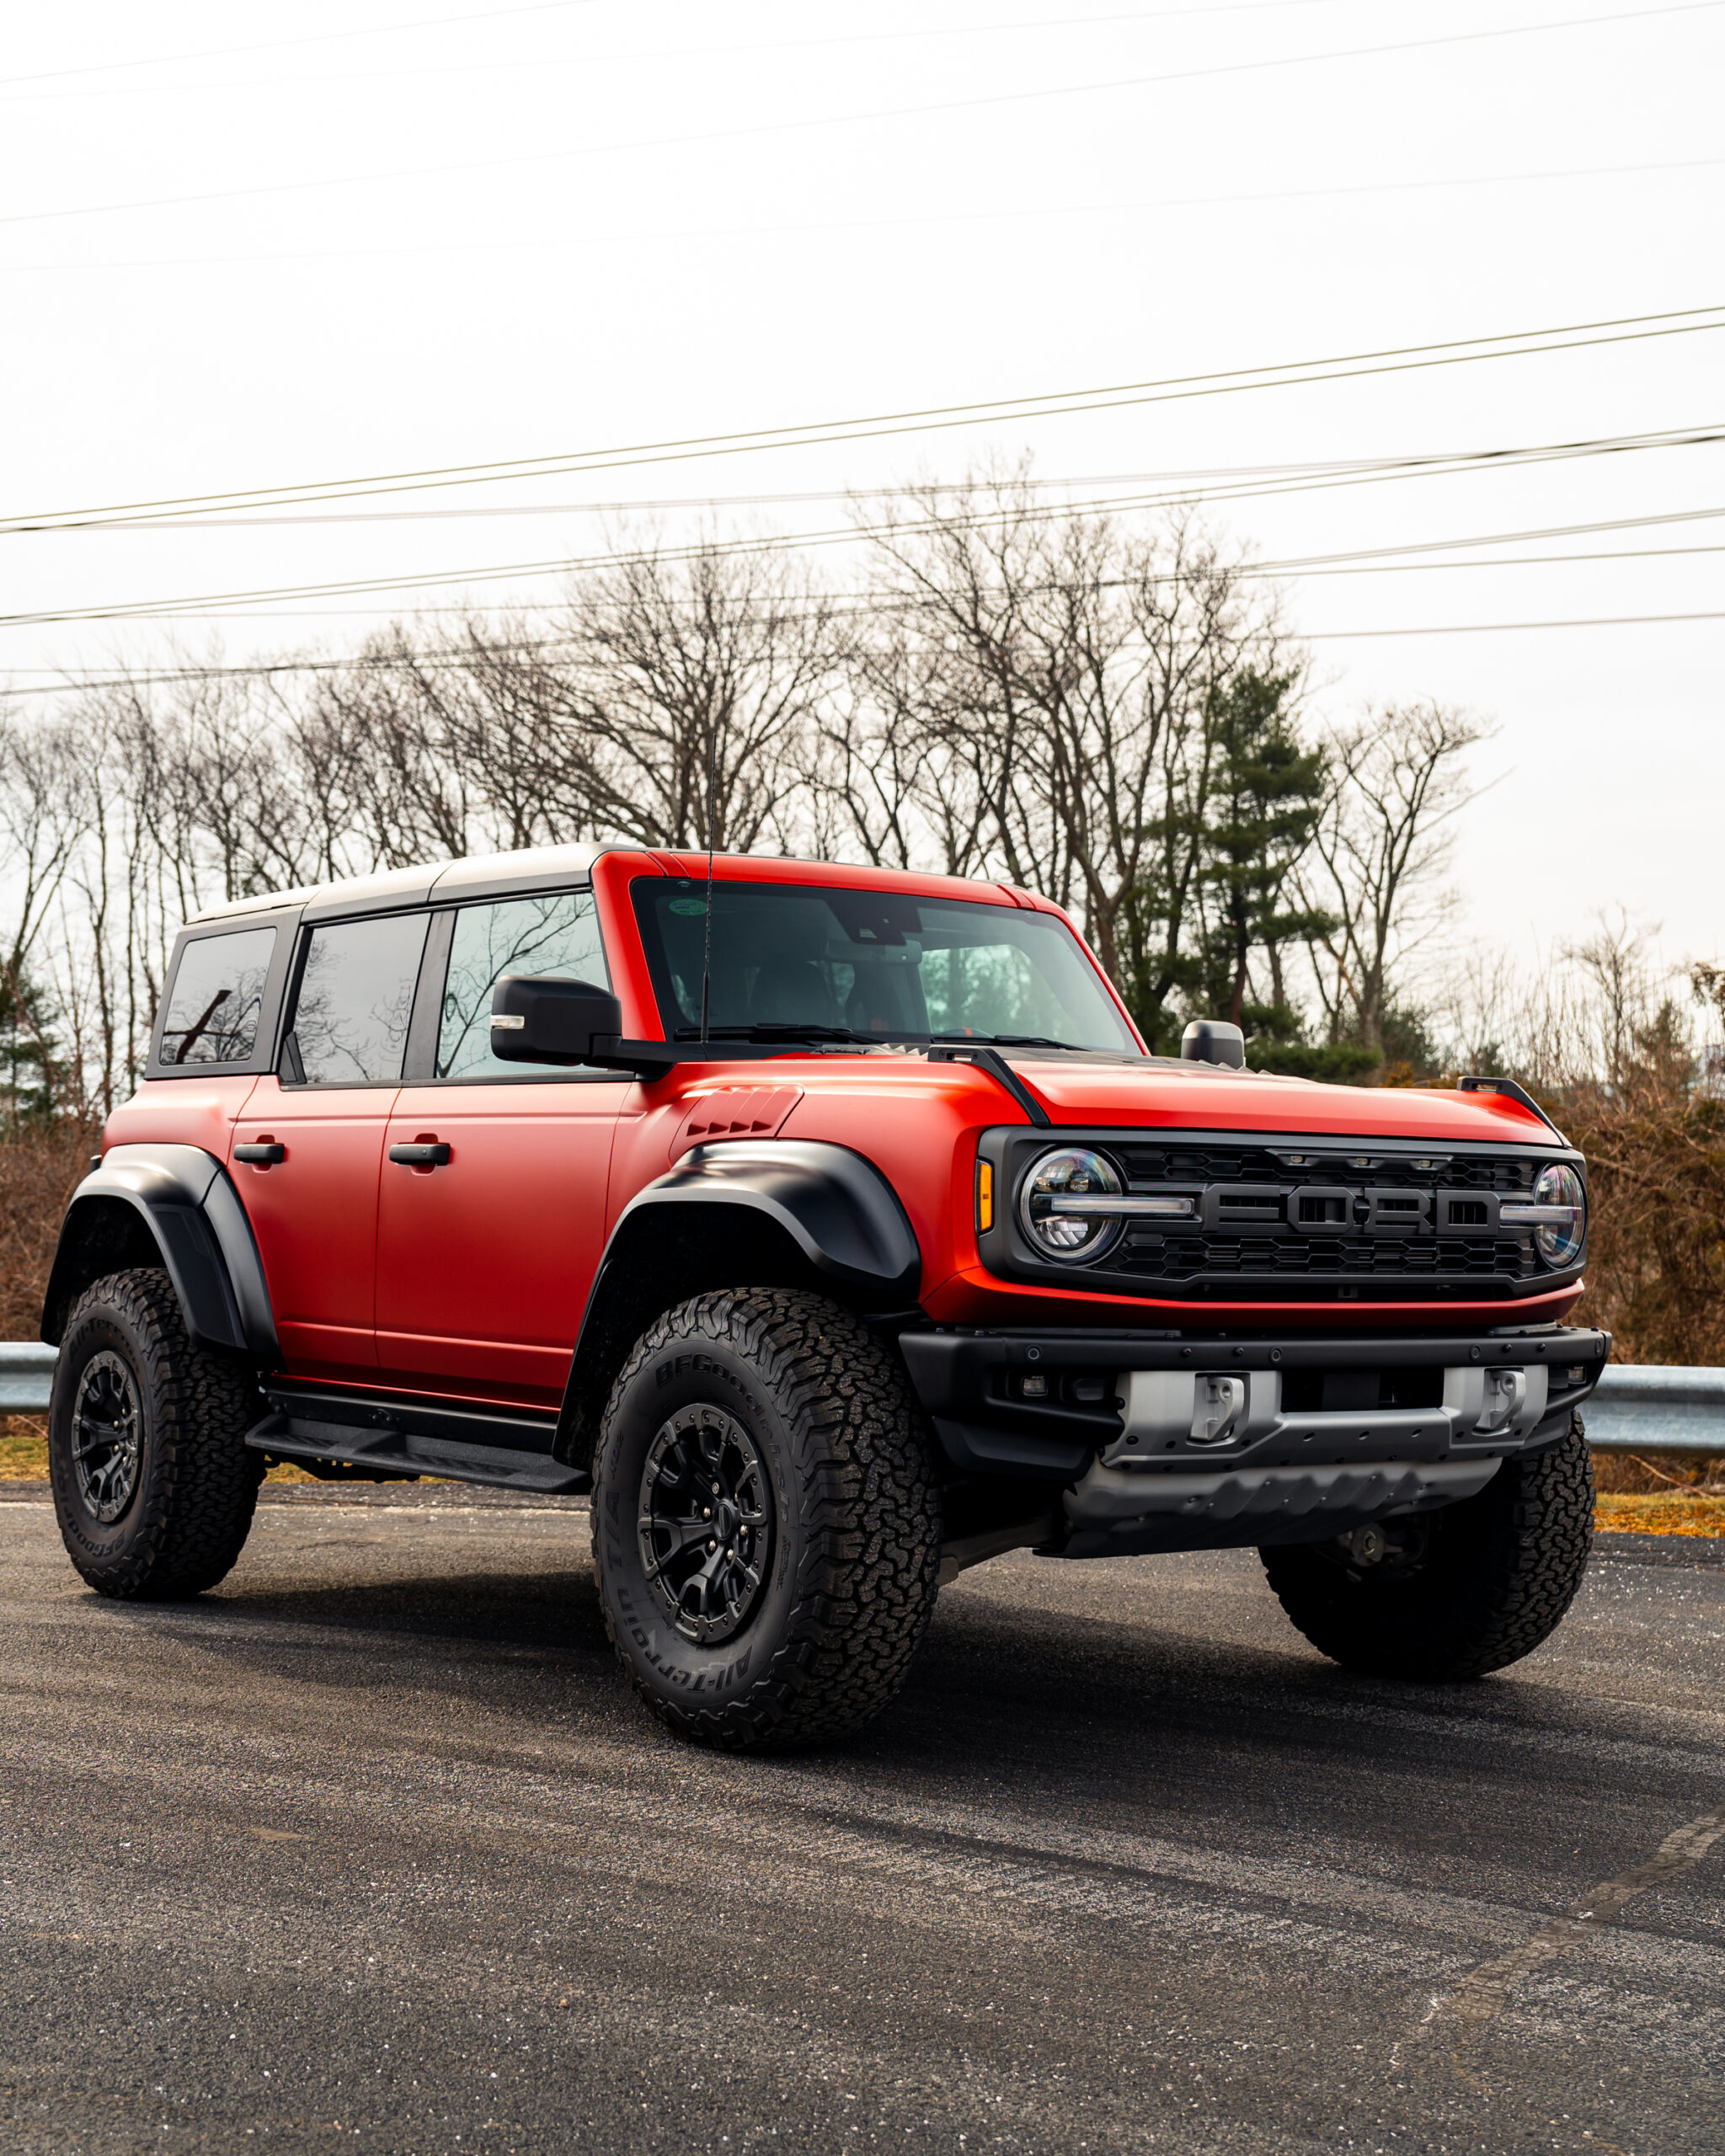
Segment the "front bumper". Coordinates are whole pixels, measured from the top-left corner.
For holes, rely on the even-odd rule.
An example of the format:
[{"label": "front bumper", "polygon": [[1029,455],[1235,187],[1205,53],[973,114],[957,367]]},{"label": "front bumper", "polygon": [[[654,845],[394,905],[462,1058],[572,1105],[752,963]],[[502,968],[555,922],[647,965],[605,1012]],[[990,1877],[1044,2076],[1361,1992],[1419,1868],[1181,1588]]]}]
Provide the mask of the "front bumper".
[{"label": "front bumper", "polygon": [[1610,1351],[1610,1336],[1598,1331],[1551,1326],[1461,1333],[1331,1338],[1300,1335],[1242,1338],[1122,1331],[952,1330],[903,1334],[900,1343],[920,1400],[953,1466],[967,1474],[1061,1484],[1071,1556],[1320,1540],[1388,1514],[1451,1503],[1482,1488],[1503,1459],[1543,1449],[1567,1430],[1571,1412],[1592,1392]]}]

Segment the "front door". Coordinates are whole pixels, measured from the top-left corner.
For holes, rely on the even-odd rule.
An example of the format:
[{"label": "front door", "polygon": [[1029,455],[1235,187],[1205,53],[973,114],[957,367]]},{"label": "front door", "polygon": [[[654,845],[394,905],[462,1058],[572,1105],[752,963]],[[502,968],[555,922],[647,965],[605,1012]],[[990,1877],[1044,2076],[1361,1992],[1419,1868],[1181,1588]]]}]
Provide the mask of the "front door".
[{"label": "front door", "polygon": [[428,917],[423,912],[328,924],[310,931],[280,1071],[260,1080],[234,1129],[230,1168],[258,1242],[286,1370],[321,1380],[376,1381],[375,1282],[378,1182],[387,1117],[397,1094]]},{"label": "front door", "polygon": [[[434,1069],[403,1084],[389,1120],[379,1198],[377,1321],[379,1360],[386,1381],[403,1388],[549,1408],[559,1405],[586,1296],[603,1247],[610,1152],[617,1118],[633,1081],[595,1073],[555,1072],[501,1062],[489,1054],[491,990],[504,974],[543,974],[609,985],[591,894],[581,890],[473,904],[454,915]],[[404,1148],[433,1148],[430,1158],[388,1157]]]}]

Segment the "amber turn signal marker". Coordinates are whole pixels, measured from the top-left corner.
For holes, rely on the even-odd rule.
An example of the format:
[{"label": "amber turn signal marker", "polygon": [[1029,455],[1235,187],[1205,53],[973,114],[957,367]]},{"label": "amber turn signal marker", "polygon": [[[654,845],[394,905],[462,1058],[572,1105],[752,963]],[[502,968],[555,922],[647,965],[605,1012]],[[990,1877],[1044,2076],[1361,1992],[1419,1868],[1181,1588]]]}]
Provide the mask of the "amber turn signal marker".
[{"label": "amber turn signal marker", "polygon": [[978,1163],[976,1190],[976,1215],[978,1233],[985,1232],[992,1228],[994,1217],[993,1169],[990,1162],[984,1161]]}]

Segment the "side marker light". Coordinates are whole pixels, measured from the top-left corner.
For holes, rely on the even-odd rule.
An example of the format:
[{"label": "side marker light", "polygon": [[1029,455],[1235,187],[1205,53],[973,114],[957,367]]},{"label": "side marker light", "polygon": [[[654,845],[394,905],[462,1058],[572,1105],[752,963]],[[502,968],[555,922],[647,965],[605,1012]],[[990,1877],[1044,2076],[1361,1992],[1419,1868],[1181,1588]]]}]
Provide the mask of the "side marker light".
[{"label": "side marker light", "polygon": [[984,1161],[978,1163],[976,1189],[976,1217],[978,1233],[990,1230],[994,1224],[994,1210],[993,1167],[991,1163]]}]

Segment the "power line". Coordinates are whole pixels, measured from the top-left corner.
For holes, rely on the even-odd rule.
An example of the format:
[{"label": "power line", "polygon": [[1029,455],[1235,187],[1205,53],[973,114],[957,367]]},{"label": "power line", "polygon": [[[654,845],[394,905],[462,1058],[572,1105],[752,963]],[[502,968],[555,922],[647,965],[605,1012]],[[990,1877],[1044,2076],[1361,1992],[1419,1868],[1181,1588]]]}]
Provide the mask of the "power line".
[{"label": "power line", "polygon": [[14,225],[206,204],[537,165],[592,156],[702,145],[766,136],[1043,102],[1062,97],[1104,93],[1277,69],[1393,55],[1712,10],[1725,4],[1725,0],[1672,0],[1658,7],[1535,24],[1509,26],[1300,55],[1231,62],[1197,68],[898,106],[766,122],[673,136],[646,138],[417,167],[83,205],[0,216],[0,224]]},{"label": "power line", "polygon": [[1725,553],[1725,542],[1697,547],[1602,550],[1559,554],[1484,558],[1463,560],[1383,562],[1360,558],[1321,566],[1251,565],[1235,572],[1237,576],[1248,579],[1292,577],[1297,578],[1432,573],[1609,563],[1662,560]]},{"label": "power line", "polygon": [[[1429,573],[1674,559],[1725,553],[1725,543],[1693,547],[1616,549],[1546,555],[1525,555],[1457,560],[1382,563],[1362,560],[1353,565],[1300,567],[1283,563],[1242,564],[1231,571],[1236,581],[1270,579]],[[280,609],[256,611],[238,608],[210,611],[177,608],[169,618],[178,621],[232,622],[354,619],[376,622],[397,610],[387,607]],[[474,607],[467,605],[418,605],[410,611],[413,620],[447,615],[473,617]],[[820,603],[858,600],[872,595],[842,590],[820,593]],[[1151,577],[1146,582],[1180,581],[1179,577]],[[782,613],[796,611],[789,601],[777,609]],[[12,669],[12,672],[50,670],[44,669]],[[528,611],[543,611],[542,602]]]},{"label": "power line", "polygon": [[[1279,490],[1295,479],[1339,478],[1351,482],[1383,474],[1407,477],[1471,470],[1493,471],[1590,456],[1713,444],[1725,440],[1725,424],[1699,428],[1660,430],[1638,435],[1487,450],[1417,454],[1374,459],[1322,460],[1306,463],[1055,478],[1027,475],[1012,483],[1044,493],[1060,488],[1166,486],[1219,480],[1230,483],[1230,491],[1210,497],[1220,499],[1249,499],[1270,489],[1238,487],[1240,480],[1268,479]],[[621,499],[304,514],[250,515],[221,511],[205,519],[128,517],[96,523],[76,522],[13,527],[14,532],[158,531],[221,531],[592,514],[623,515],[673,510],[719,510],[901,499],[911,490],[899,483],[866,488],[843,488],[730,495]]]},{"label": "power line", "polygon": [[1156,198],[964,211],[920,212],[911,216],[755,225],[585,232],[561,242],[537,238],[398,244],[386,248],[296,250],[277,253],[0,264],[0,275],[53,275],[134,270],[398,259],[408,254],[451,255],[526,251],[542,255],[579,244],[643,246],[684,240],[707,240],[895,229],[909,227],[1010,221],[1018,224],[1053,218],[1111,216],[1173,209],[1298,203],[1301,201],[1668,173],[1718,167],[1725,158],[1713,157],[1357,184]]},{"label": "power line", "polygon": [[1445,635],[1606,627],[1725,620],[1725,610],[1719,611],[1530,621],[1432,625],[1407,627],[1301,632],[1302,635],[1321,641],[1434,635]]},{"label": "power line", "polygon": [[[131,670],[44,684],[27,684],[0,691],[0,696],[57,695],[118,686],[158,686],[213,678],[263,678],[284,674],[384,670],[403,663],[391,654],[358,654],[338,659],[297,659],[232,666],[197,666],[178,670]],[[1377,628],[1300,631],[1300,638],[1325,641],[1644,626],[1725,620],[1725,609],[1648,614],[1446,624],[1402,625]],[[483,646],[464,650],[413,654],[411,664],[427,671],[468,664],[489,654]],[[489,655],[506,656],[574,648],[575,639],[542,639],[494,648]]]},{"label": "power line", "polygon": [[1472,537],[1414,542],[1344,553],[1290,559],[1275,566],[1275,574],[1299,574],[1337,562],[1381,560],[1391,556],[1416,552],[1455,552],[1477,546],[1539,542],[1548,540],[1712,520],[1725,515],[1725,507],[1715,507],[1498,533]]},{"label": "power line", "polygon": [[[708,545],[704,542],[430,574],[413,578],[387,577],[198,595],[183,599],[0,616],[0,628],[103,620],[160,620],[195,610],[270,600],[359,595],[366,592],[403,592],[505,580],[561,576],[654,560],[675,563],[707,554],[724,558],[786,553],[835,543],[857,543],[884,536],[914,537],[953,527],[954,519],[911,520],[895,526],[860,526],[811,535],[761,535]],[[1338,562],[1374,560],[1410,552],[1457,551],[1472,547],[1520,543],[1710,520],[1725,515],[1725,506],[1399,545],[1346,554],[1301,558],[1251,566],[1258,576],[1292,576]],[[955,520],[962,530],[978,530],[1020,516],[1027,522],[1043,522],[1075,513],[1071,504],[1055,503],[1023,512],[1012,509]]]},{"label": "power line", "polygon": [[[1709,557],[1725,552],[1725,542],[1693,547],[1612,549],[1543,555],[1520,555],[1439,561],[1385,562],[1369,558],[1376,550],[1362,550],[1359,555],[1316,558],[1316,561],[1242,563],[1230,571],[1235,581],[1397,574],[1417,574]],[[174,620],[238,621],[351,618],[375,621],[394,609],[315,609],[251,612],[238,610],[204,612],[175,609]],[[773,611],[782,615],[846,601],[868,600],[871,606],[902,607],[911,603],[905,594],[884,595],[822,589],[805,600],[775,600]],[[471,604],[417,606],[411,610],[413,620],[446,614],[473,618],[474,609]],[[1141,580],[1149,584],[1200,581],[1196,574],[1151,574]],[[1494,543],[1482,537],[1470,541],[1423,543],[1466,547]],[[698,606],[702,601],[670,595],[667,603]],[[1099,588],[1117,588],[1120,580],[1106,579]],[[1703,517],[1725,514],[1719,510],[1694,513]],[[537,602],[529,611],[543,611],[544,602]]]},{"label": "power line", "polygon": [[689,461],[775,448],[809,446],[996,422],[1107,410],[1266,387],[1281,387],[1692,334],[1725,328],[1725,303],[1656,313],[1174,377],[947,405],[581,451],[374,474],[351,479],[282,484],[108,504],[77,510],[48,510],[0,518],[0,532],[166,512],[195,515],[221,504],[280,507],[386,493],[435,491],[453,486],[628,467],[643,463]]}]

